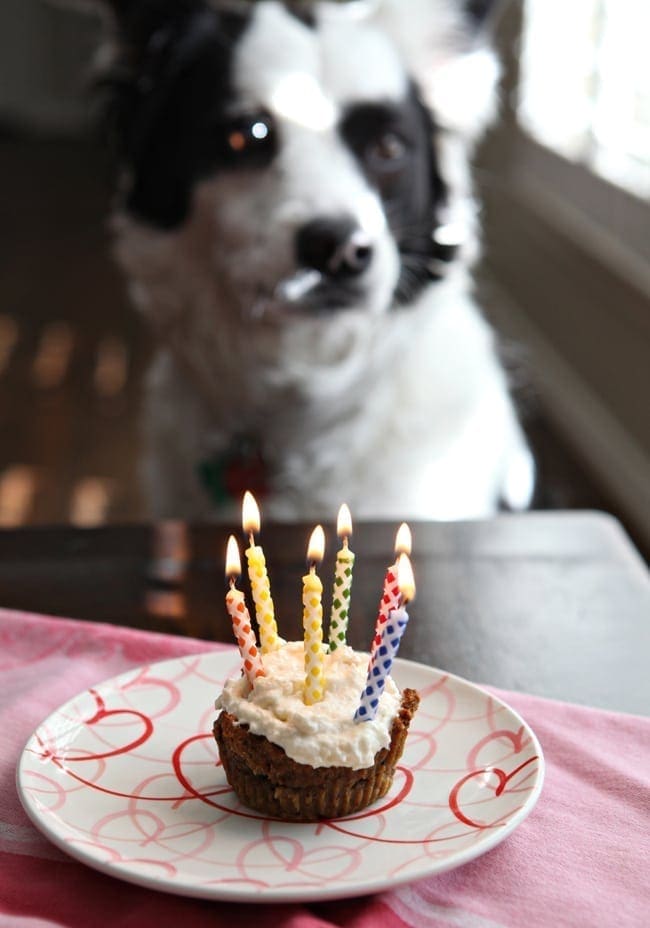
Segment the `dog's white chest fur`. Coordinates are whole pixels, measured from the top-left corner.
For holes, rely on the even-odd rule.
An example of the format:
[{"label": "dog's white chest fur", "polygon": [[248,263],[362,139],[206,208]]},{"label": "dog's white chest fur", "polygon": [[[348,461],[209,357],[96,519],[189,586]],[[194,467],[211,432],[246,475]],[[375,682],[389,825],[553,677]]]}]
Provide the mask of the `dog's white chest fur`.
[{"label": "dog's white chest fur", "polygon": [[[445,211],[466,229],[465,251],[442,280],[420,281],[409,302],[395,300],[409,272],[408,234],[391,215],[393,188],[382,175],[377,183],[341,127],[352,113],[399,106],[415,77],[403,67],[407,47],[391,38],[391,0],[386,1],[380,17],[359,22],[326,10],[308,27],[276,3],[257,3],[252,22],[239,39],[232,58],[233,99],[241,111],[265,113],[253,132],[277,134],[277,149],[267,166],[210,172],[193,184],[190,210],[177,228],[161,231],[124,213],[116,222],[119,255],[130,276],[134,297],[160,334],[160,351],[152,366],[146,408],[147,482],[156,515],[203,518],[211,512],[211,502],[197,479],[198,464],[228,452],[234,435],[254,435],[267,463],[271,492],[264,509],[271,517],[332,517],[344,498],[358,518],[463,518],[489,515],[503,500],[514,506],[528,503],[533,471],[488,328],[471,299],[467,265],[474,254],[474,213],[466,171],[467,136],[451,130],[438,134],[425,163],[438,163],[446,185]],[[307,268],[296,243],[314,219],[343,215],[350,224],[356,249],[344,274],[332,256]],[[288,298],[289,288],[305,286],[306,297]],[[337,292],[344,293],[344,308],[330,305]],[[431,71],[444,49],[431,55]],[[449,5],[433,3],[442,16]]]}]

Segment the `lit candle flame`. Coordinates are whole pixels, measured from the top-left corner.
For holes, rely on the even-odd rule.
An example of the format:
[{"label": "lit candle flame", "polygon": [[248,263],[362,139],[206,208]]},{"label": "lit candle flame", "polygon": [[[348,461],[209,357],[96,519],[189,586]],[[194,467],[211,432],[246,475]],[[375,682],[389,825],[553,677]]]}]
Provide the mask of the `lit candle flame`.
[{"label": "lit candle flame", "polygon": [[398,584],[401,595],[403,605],[414,600],[416,587],[415,586],[414,577],[410,560],[407,554],[401,553],[398,559],[398,566],[397,570],[398,580]]},{"label": "lit candle flame", "polygon": [[347,504],[343,503],[340,507],[337,519],[337,535],[342,538],[347,539],[352,533],[352,522],[350,510]]},{"label": "lit candle flame", "polygon": [[226,558],[226,565],[225,572],[227,578],[233,579],[240,576],[241,572],[241,562],[239,548],[237,541],[234,535],[230,535],[227,543]]},{"label": "lit candle flame", "polygon": [[260,515],[259,508],[255,499],[250,491],[246,491],[244,496],[242,510],[242,522],[244,532],[250,535],[260,531]]},{"label": "lit candle flame", "polygon": [[397,532],[395,542],[395,554],[398,555],[403,554],[410,555],[412,548],[412,540],[411,531],[409,527],[406,523],[402,523]]},{"label": "lit candle flame", "polygon": [[324,531],[321,525],[317,525],[314,529],[310,537],[308,548],[307,557],[309,564],[313,566],[324,558],[325,540]]}]

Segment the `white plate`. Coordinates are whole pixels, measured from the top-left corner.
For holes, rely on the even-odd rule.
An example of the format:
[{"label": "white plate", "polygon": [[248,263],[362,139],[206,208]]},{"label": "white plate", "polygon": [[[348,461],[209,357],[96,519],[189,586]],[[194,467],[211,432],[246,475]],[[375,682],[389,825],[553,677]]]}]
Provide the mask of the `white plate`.
[{"label": "white plate", "polygon": [[18,765],[18,790],[25,809],[36,826],[58,847],[91,867],[136,884],[183,895],[238,901],[311,901],[370,893],[456,867],[494,847],[519,825],[534,806],[543,785],[543,759],[539,743],[527,724],[506,704],[467,681],[417,663],[396,660],[393,670],[397,685],[415,687],[422,697],[391,792],[384,800],[352,817],[314,824],[289,824],[259,816],[239,804],[225,780],[211,732],[215,712],[212,705],[226,678],[239,672],[238,652],[227,650],[166,661],[132,670],[75,697],[50,716],[29,739]]}]

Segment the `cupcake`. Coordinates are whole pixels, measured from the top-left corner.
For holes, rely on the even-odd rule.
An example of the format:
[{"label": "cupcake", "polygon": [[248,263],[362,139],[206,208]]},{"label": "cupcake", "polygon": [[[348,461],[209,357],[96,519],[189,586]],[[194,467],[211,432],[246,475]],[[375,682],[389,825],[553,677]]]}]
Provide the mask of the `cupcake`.
[{"label": "cupcake", "polygon": [[303,641],[286,642],[278,636],[264,555],[254,536],[260,525],[259,510],[251,494],[244,495],[242,524],[250,543],[246,553],[260,641],[256,637],[243,594],[235,585],[242,568],[235,536],[229,538],[226,555],[226,575],[230,587],[225,599],[242,659],[242,676],[227,682],[215,705],[220,711],[213,729],[227,780],[243,804],[265,815],[288,821],[314,821],[352,815],[386,795],[392,783],[411,720],[420,702],[417,692],[407,688],[401,694],[389,673],[409,618],[404,607],[413,596],[415,588],[406,550],[410,550],[410,534],[406,525],[401,526],[396,539],[397,562],[387,570],[370,654],[355,651],[345,643],[354,556],[347,546],[352,524],[347,506],[342,505],[336,529],[344,544],[337,556],[328,645],[323,644],[322,584],[315,568],[322,561],[325,541],[321,525],[313,530],[307,550],[308,573],[303,578]]},{"label": "cupcake", "polygon": [[387,678],[372,720],[355,721],[355,713],[367,679],[369,655],[344,645],[324,656],[324,676],[327,681],[322,698],[311,706],[304,702],[304,643],[288,642],[264,656],[264,671],[252,687],[246,675],[227,681],[215,705],[220,711],[214,725],[214,734],[227,780],[242,803],[264,815],[290,821],[303,822],[352,815],[386,795],[393,781],[395,769],[403,751],[409,725],[420,701],[416,691],[408,688],[401,693],[391,677]]}]

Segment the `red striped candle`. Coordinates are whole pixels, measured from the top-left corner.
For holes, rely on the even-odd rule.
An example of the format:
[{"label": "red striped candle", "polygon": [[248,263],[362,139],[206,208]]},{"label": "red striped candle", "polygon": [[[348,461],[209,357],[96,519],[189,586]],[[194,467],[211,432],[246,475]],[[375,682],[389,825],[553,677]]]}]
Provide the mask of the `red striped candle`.
[{"label": "red striped candle", "polygon": [[381,645],[382,633],[390,612],[400,606],[400,593],[397,574],[398,559],[401,554],[411,555],[412,539],[409,527],[406,523],[402,523],[396,533],[395,548],[396,562],[388,568],[385,576],[382,595],[379,606],[375,629],[370,651],[370,664],[374,658],[377,648]]}]

